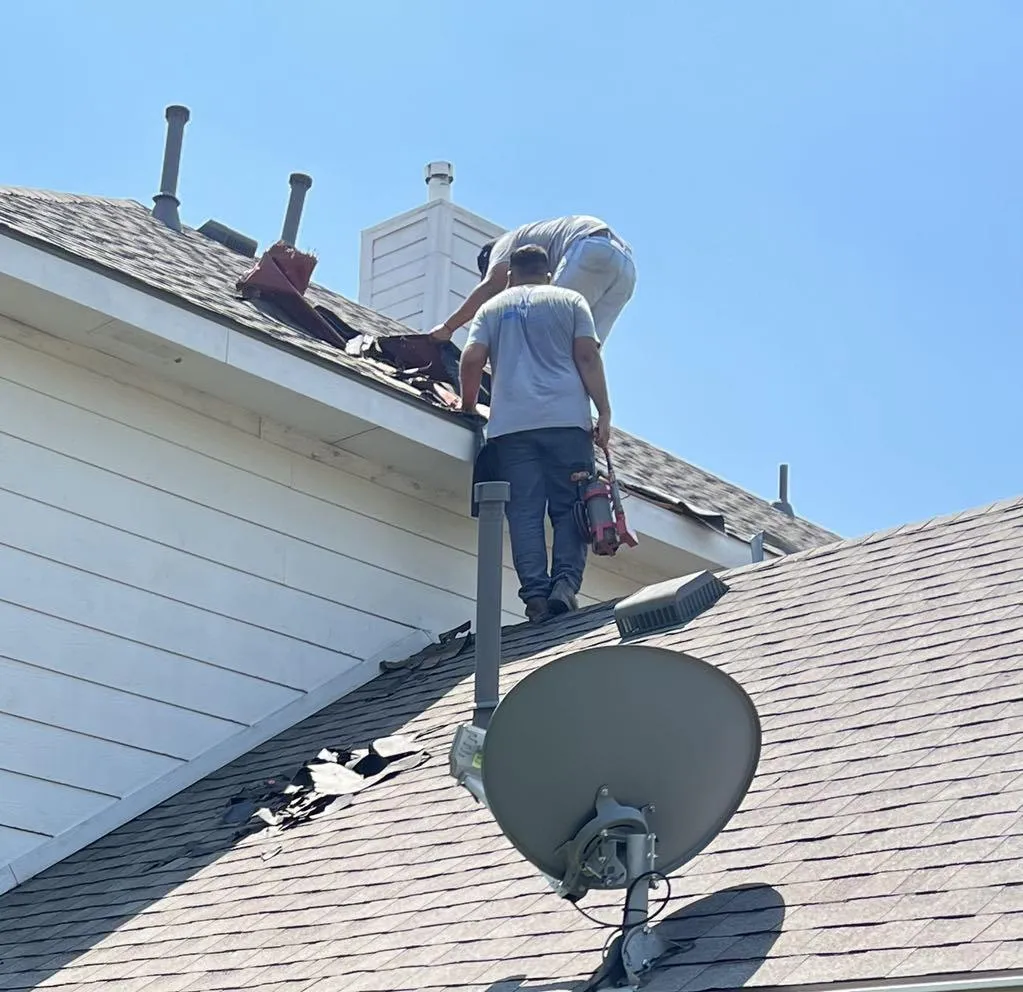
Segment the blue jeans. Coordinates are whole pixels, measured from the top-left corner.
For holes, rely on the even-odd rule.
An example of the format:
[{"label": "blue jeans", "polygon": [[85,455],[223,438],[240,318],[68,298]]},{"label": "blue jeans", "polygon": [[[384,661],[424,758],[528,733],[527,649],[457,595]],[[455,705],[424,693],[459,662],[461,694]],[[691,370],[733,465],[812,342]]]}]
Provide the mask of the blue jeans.
[{"label": "blue jeans", "polygon": [[[537,598],[547,598],[558,580],[565,580],[577,594],[582,582],[588,546],[580,534],[573,516],[573,506],[577,499],[577,485],[569,478],[576,470],[594,471],[593,440],[589,431],[573,427],[557,427],[515,432],[494,439],[500,477],[510,484],[510,500],[506,507],[514,565],[520,582],[519,597],[525,602]],[[549,574],[544,520],[545,512],[550,518],[553,529],[552,561]]]}]

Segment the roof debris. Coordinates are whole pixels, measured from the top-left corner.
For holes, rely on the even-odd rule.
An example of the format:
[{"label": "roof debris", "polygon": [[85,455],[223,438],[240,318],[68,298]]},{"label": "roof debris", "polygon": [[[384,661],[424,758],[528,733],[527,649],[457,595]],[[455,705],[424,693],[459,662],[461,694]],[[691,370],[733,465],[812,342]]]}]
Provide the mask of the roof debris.
[{"label": "roof debris", "polygon": [[429,754],[416,745],[414,738],[401,734],[374,740],[368,748],[351,750],[346,747],[325,748],[295,771],[266,779],[231,799],[220,823],[231,825],[246,824],[242,836],[270,827],[265,836],[272,836],[306,822],[337,813],[353,803],[356,794],[403,771],[419,766],[429,759]]},{"label": "roof debris", "polygon": [[[382,661],[380,665],[381,671],[386,672],[402,670],[431,670],[443,662],[457,657],[471,650],[474,646],[475,637],[470,632],[472,620],[468,620],[456,627],[440,634],[436,643],[429,645],[410,657],[398,660]],[[459,639],[459,635],[466,635]]]},{"label": "roof debris", "polygon": [[[454,411],[458,409],[460,349],[450,342],[439,342],[424,333],[382,336],[358,331],[326,306],[310,304],[305,297],[317,259],[280,240],[270,247],[235,285],[243,299],[260,302],[274,311],[272,315],[320,341],[338,348],[351,357],[373,359],[391,367],[396,378],[418,390],[423,398]],[[489,404],[490,377],[484,373],[479,402]]]},{"label": "roof debris", "polygon": [[[414,735],[392,735],[375,739],[367,748],[350,749],[344,746],[327,747],[296,769],[265,778],[229,799],[218,821],[198,839],[147,867],[146,872],[177,866],[181,863],[220,855],[239,841],[256,834],[268,839],[296,826],[336,814],[352,804],[356,795],[372,786],[425,763],[431,755],[417,744]],[[280,845],[262,852],[263,861],[269,860],[284,848]],[[236,828],[228,833],[224,827]]]}]

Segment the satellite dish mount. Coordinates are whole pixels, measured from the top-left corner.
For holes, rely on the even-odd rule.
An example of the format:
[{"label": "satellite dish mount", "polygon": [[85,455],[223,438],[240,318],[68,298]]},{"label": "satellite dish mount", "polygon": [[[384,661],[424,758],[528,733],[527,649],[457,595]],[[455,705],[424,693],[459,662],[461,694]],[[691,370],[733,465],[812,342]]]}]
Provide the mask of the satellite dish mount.
[{"label": "satellite dish mount", "polygon": [[663,875],[655,869],[656,853],[656,835],[651,831],[647,817],[656,811],[653,805],[636,808],[618,803],[607,786],[600,786],[595,799],[595,815],[587,821],[574,837],[558,850],[565,858],[566,872],[557,889],[559,895],[574,903],[591,889],[626,889],[626,901],[619,952],[621,964],[630,986],[637,987],[642,974],[667,952],[687,945],[666,941],[649,928],[649,891]]}]

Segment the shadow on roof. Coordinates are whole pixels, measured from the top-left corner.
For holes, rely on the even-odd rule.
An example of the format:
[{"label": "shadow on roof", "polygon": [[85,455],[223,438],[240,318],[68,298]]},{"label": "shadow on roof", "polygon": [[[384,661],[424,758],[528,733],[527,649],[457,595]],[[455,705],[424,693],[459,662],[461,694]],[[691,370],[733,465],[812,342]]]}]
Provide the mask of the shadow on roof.
[{"label": "shadow on roof", "polygon": [[[349,807],[268,838],[264,830],[238,839],[237,826],[220,822],[232,799],[257,784],[313,757],[324,747],[366,748],[371,741],[397,734],[417,720],[414,732],[430,756],[426,766],[444,765],[455,722],[471,719],[471,687],[463,713],[447,714],[425,721],[417,719],[473,674],[474,660],[472,650],[430,669],[397,670],[383,675],[0,898],[0,988],[32,988],[56,974],[120,930],[116,943],[135,943],[158,919],[157,905],[204,871],[203,898],[211,908],[221,899],[237,900],[238,892],[218,897],[219,891],[233,886],[232,874],[243,869],[247,883],[287,893],[276,897],[267,891],[251,898],[268,898],[267,910],[276,911],[282,901],[301,902],[303,891],[322,900],[324,879],[304,877],[298,867],[326,841],[338,865],[381,826],[370,812],[378,789],[357,794]],[[503,665],[511,665],[604,627],[610,616],[609,606],[589,608],[540,626],[524,624],[505,630]],[[409,809],[428,801],[416,768],[399,773],[386,787],[408,790]],[[335,894],[340,904],[356,890],[341,887]],[[233,900],[230,911],[243,911]]]},{"label": "shadow on roof", "polygon": [[[668,916],[653,929],[680,949],[665,955],[646,978],[643,985],[655,989],[692,990],[741,988],[755,975],[767,958],[782,929],[785,916],[785,902],[777,889],[764,883],[724,889],[690,904]],[[522,974],[510,975],[491,984],[484,992],[590,992],[595,989],[626,984],[624,972],[612,964],[614,957],[609,955],[602,966],[588,978],[575,982],[532,980]],[[651,910],[656,911],[657,891],[651,894]]]},{"label": "shadow on roof", "polygon": [[780,892],[771,885],[754,884],[723,889],[688,905],[665,918],[656,929],[664,938],[682,945],[679,951],[661,960],[653,974],[668,977],[667,985],[686,990],[740,988],[761,968],[781,932],[785,917],[785,902]]}]

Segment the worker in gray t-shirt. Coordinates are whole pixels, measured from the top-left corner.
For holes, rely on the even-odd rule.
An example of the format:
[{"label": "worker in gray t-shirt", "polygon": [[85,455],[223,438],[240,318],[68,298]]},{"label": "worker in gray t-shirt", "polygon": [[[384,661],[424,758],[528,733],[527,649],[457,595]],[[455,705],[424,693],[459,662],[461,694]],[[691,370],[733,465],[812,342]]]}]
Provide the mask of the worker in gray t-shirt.
[{"label": "worker in gray t-shirt", "polygon": [[633,295],[636,273],[630,246],[616,235],[607,223],[596,217],[585,215],[572,215],[551,220],[527,224],[509,232],[484,246],[477,259],[481,281],[464,302],[446,321],[431,330],[431,334],[436,340],[448,341],[458,329],[475,315],[479,307],[506,287],[510,257],[514,250],[525,245],[538,245],[547,252],[552,273],[552,285],[580,291],[590,307],[598,340],[601,345],[606,341],[618,316]]},{"label": "worker in gray t-shirt", "polygon": [[[588,547],[573,518],[577,492],[573,472],[594,472],[594,442],[607,446],[611,413],[598,341],[589,307],[579,292],[550,285],[549,261],[543,247],[523,245],[509,257],[509,287],[482,305],[472,322],[460,366],[462,410],[474,413],[486,361],[491,363],[491,400],[486,442],[494,446],[499,477],[510,484],[510,500],[506,508],[513,558],[528,619],[536,621],[576,608]],[[544,514],[551,516],[553,546],[549,572]],[[590,400],[599,414],[595,427],[591,419]]]}]

